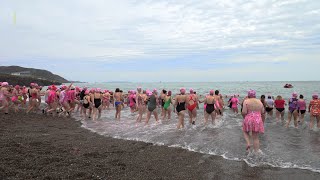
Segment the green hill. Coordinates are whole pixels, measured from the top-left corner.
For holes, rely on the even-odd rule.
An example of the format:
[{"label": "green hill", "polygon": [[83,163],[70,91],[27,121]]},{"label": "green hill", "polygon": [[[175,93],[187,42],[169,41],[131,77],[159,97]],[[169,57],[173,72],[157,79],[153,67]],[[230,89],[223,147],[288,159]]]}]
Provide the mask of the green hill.
[{"label": "green hill", "polygon": [[28,68],[26,68],[18,66],[0,66],[0,74],[12,75],[12,73],[14,73],[18,74],[21,72],[25,73],[25,75],[15,75],[17,78],[12,77],[13,76],[7,76],[14,79],[18,79],[18,76],[19,77],[23,78],[27,78],[27,77],[31,79],[32,78],[36,79],[37,81],[42,80],[48,81],[51,82],[57,82],[61,84],[62,83],[68,83],[69,81],[58,75],[54,74],[49,71],[40,69]]},{"label": "green hill", "polygon": [[48,86],[53,84],[57,85],[61,85],[63,83],[59,82],[53,81],[41,79],[39,79],[32,77],[23,77],[6,74],[0,74],[0,82],[7,82],[11,85],[29,86],[32,82],[39,84],[41,86]]}]

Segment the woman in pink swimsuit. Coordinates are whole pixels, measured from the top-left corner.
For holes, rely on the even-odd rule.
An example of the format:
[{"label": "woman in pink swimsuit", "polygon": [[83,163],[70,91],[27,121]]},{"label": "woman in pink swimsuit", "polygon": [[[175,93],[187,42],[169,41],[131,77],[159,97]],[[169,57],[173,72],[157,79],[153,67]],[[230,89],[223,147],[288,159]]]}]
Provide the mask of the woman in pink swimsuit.
[{"label": "woman in pink swimsuit", "polygon": [[231,98],[230,102],[232,103],[231,107],[234,113],[238,113],[238,107],[239,101],[237,97],[237,95],[235,95]]},{"label": "woman in pink swimsuit", "polygon": [[[57,87],[55,85],[51,85],[53,86],[50,86],[50,91],[48,93],[48,100],[47,98],[48,108],[47,113],[52,113],[50,112],[56,111],[56,110],[58,106],[58,98],[57,94],[56,90],[57,92]],[[53,114],[54,116],[54,113]]]},{"label": "woman in pink swimsuit", "polygon": [[192,89],[190,89],[190,93],[188,97],[187,95],[187,106],[189,117],[189,124],[195,125],[195,121],[197,116],[197,111],[196,107],[197,107],[198,98],[196,94],[194,94],[194,90]]},{"label": "woman in pink swimsuit", "polygon": [[20,86],[18,85],[16,85],[13,90],[12,92],[12,96],[11,101],[13,102],[14,106],[14,111],[17,112],[18,112],[18,105],[21,104],[20,100],[18,99],[18,95],[19,96],[21,95],[19,91],[20,90]]},{"label": "woman in pink swimsuit", "polygon": [[261,114],[263,114],[265,110],[263,105],[259,99],[256,99],[256,93],[253,89],[248,92],[248,99],[244,100],[242,114],[244,118],[243,125],[243,132],[247,145],[246,150],[249,150],[251,145],[250,140],[250,131],[252,134],[253,144],[254,150],[255,152],[259,152],[260,146],[258,134],[259,136],[259,133],[264,133],[264,123],[263,125]]}]

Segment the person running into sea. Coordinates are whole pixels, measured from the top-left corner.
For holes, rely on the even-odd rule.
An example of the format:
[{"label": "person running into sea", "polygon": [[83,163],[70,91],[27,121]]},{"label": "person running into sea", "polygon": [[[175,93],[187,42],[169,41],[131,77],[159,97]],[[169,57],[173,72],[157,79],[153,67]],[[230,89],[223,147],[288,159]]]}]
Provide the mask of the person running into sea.
[{"label": "person running into sea", "polygon": [[184,88],[180,88],[180,94],[176,95],[175,100],[174,107],[174,113],[176,110],[179,118],[179,120],[177,125],[177,129],[184,128],[184,119],[186,107],[187,97],[185,93],[186,93],[186,89]]},{"label": "person running into sea", "polygon": [[77,103],[78,105],[78,101],[76,99],[76,94],[75,87],[73,86],[71,86],[69,91],[67,93],[67,98],[69,105],[70,109],[69,110],[70,117],[71,115],[71,113],[75,110],[76,106]]},{"label": "person running into sea", "polygon": [[129,91],[128,102],[129,100],[129,106],[132,114],[133,113],[136,111],[136,92],[134,90],[130,90],[132,91]]},{"label": "person running into sea", "polygon": [[270,94],[265,102],[266,102],[266,111],[271,118],[272,118],[273,115],[274,101],[271,96]]},{"label": "person running into sea", "polygon": [[[260,100],[263,105],[263,106],[265,110],[267,106],[265,98],[265,95],[261,95]],[[262,115],[262,120],[264,124],[266,117],[266,111],[264,111],[264,113]]]},{"label": "person running into sea", "polygon": [[91,102],[93,102],[93,113],[92,118],[94,122],[97,118],[96,117],[98,112],[98,118],[99,120],[101,116],[102,106],[102,97],[103,99],[102,95],[101,90],[100,88],[96,88],[96,89],[92,95],[91,96]]},{"label": "person running into sea", "polygon": [[23,86],[22,89],[22,98],[23,96],[22,107],[25,108],[26,108],[28,96],[28,88],[25,86]]},{"label": "person running into sea", "polygon": [[113,96],[114,101],[114,105],[116,109],[115,118],[116,119],[120,120],[122,106],[122,102],[123,96],[122,98],[122,93],[121,93],[119,88],[116,88],[115,92]]},{"label": "person running into sea", "polygon": [[32,110],[36,109],[37,107],[38,102],[37,99],[38,101],[38,96],[39,92],[36,87],[36,84],[35,83],[31,83],[30,86],[31,89],[29,89],[29,95],[30,93],[29,100],[29,105],[27,110],[26,113],[28,113]]},{"label": "person running into sea", "polygon": [[[51,113],[50,114],[55,111],[56,111],[56,110],[58,106],[58,100],[57,87],[55,85],[51,85],[48,94],[47,102],[48,104],[48,108],[47,113]],[[55,114],[56,113],[53,113],[53,117]]]},{"label": "person running into sea", "polygon": [[1,83],[0,92],[0,101],[1,105],[0,110],[4,109],[4,113],[7,114],[9,113],[9,103],[8,98],[9,100],[10,96],[8,89],[9,91],[9,86],[8,82],[3,82]]},{"label": "person running into sea", "polygon": [[161,118],[164,119],[165,112],[164,108],[165,100],[164,100],[167,94],[167,91],[164,89],[163,89],[160,94],[159,99],[160,104],[161,102]]},{"label": "person running into sea", "polygon": [[206,103],[206,107],[205,111],[206,111],[204,118],[205,118],[205,124],[207,124],[209,116],[211,117],[212,123],[213,124],[215,124],[215,119],[216,115],[215,108],[216,101],[214,95],[214,91],[212,90],[210,90],[209,94],[204,101],[205,105]]},{"label": "person running into sea", "polygon": [[171,118],[171,105],[173,101],[172,100],[172,96],[171,98],[172,92],[170,91],[169,90],[166,96],[165,95],[164,101],[165,103],[163,109],[164,107],[164,115],[163,119],[165,119],[168,114],[168,120],[172,119]]},{"label": "person running into sea", "polygon": [[285,108],[285,104],[286,104],[285,100],[283,100],[282,96],[278,95],[274,103],[275,104],[276,112],[276,118],[278,123],[280,121],[280,117],[283,122],[284,120]]},{"label": "person running into sea", "polygon": [[190,93],[187,97],[187,106],[189,117],[189,124],[195,125],[195,121],[197,116],[197,111],[196,107],[197,107],[198,98],[196,94],[195,95],[193,89],[190,89]]},{"label": "person running into sea", "polygon": [[304,118],[306,110],[306,105],[307,107],[305,100],[303,98],[305,97],[301,94],[300,93],[299,99],[297,103],[298,107],[299,118],[298,122],[302,124],[304,123]]},{"label": "person running into sea", "polygon": [[288,116],[288,120],[286,126],[286,128],[288,128],[291,121],[293,115],[294,121],[294,125],[297,129],[298,121],[297,123],[298,115],[298,101],[297,96],[299,95],[295,92],[294,92],[288,102],[289,107]]},{"label": "person running into sea", "polygon": [[20,86],[18,85],[16,85],[13,90],[12,92],[12,96],[11,101],[12,101],[14,105],[14,110],[16,114],[18,112],[18,108],[20,107],[18,107],[21,103],[20,98],[19,100],[19,96],[21,96],[20,90]]},{"label": "person running into sea", "polygon": [[215,106],[216,107],[215,110],[217,115],[219,115],[223,116],[223,108],[224,104],[222,99],[222,95],[219,94],[219,90],[216,90],[215,93],[214,97],[216,101]]},{"label": "person running into sea", "polygon": [[229,103],[231,103],[231,109],[232,109],[234,113],[238,114],[238,107],[239,101],[236,94],[230,99]]},{"label": "person running into sea", "polygon": [[143,88],[139,87],[137,89],[136,101],[137,102],[136,104],[136,108],[138,111],[138,116],[136,121],[137,123],[142,121],[142,117],[145,110],[146,105],[145,101],[147,100],[147,97],[145,93],[144,94],[144,90],[142,93],[142,89]]},{"label": "person running into sea", "polygon": [[157,107],[158,102],[157,102],[158,100],[156,95],[156,91],[150,92],[151,91],[147,92],[148,97],[148,101],[147,110],[148,108],[147,115],[145,125],[147,125],[150,119],[151,115],[152,114],[153,114],[155,118],[157,123],[159,122],[158,118],[158,114],[156,109]]},{"label": "person running into sea", "polygon": [[[249,151],[251,145],[250,138],[254,139],[253,140],[253,144],[254,152],[259,152],[260,150],[259,135],[260,133],[264,133],[264,124],[263,124],[261,115],[263,114],[265,110],[263,105],[261,101],[258,99],[256,99],[256,93],[253,89],[248,92],[248,100],[247,98],[244,102],[242,113],[243,118],[244,117],[242,128],[244,136],[247,145],[245,150]],[[250,131],[251,133],[251,138],[250,135]]]},{"label": "person running into sea", "polygon": [[312,130],[314,126],[314,119],[318,120],[317,121],[317,128],[320,128],[320,100],[318,98],[318,94],[314,93],[312,96],[312,100],[310,102],[308,109],[310,113],[310,123],[309,127],[311,131]]},{"label": "person running into sea", "polygon": [[103,94],[103,103],[102,101],[103,105],[103,109],[110,109],[109,105],[110,107],[110,94],[108,90],[105,90]]},{"label": "person running into sea", "polygon": [[[91,101],[91,95],[89,90],[86,90],[84,93],[83,101],[82,106],[84,107],[80,109],[83,111],[82,114],[83,118],[91,118],[91,116],[93,104]],[[88,111],[88,117],[87,114],[87,109]]]}]

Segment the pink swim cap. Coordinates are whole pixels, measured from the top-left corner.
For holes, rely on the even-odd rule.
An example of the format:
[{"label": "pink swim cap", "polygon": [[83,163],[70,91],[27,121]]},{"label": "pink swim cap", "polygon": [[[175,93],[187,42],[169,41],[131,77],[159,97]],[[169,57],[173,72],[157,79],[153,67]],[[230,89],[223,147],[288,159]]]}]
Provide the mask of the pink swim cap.
[{"label": "pink swim cap", "polygon": [[17,85],[16,84],[15,89],[19,90],[17,89],[20,89],[20,87],[21,86]]},{"label": "pink swim cap", "polygon": [[88,90],[87,90],[85,91],[85,95],[87,95],[91,92]]},{"label": "pink swim cap", "polygon": [[313,99],[318,99],[318,94],[316,93],[315,92],[312,96]]},{"label": "pink swim cap", "polygon": [[96,92],[101,92],[101,88],[96,88]]},{"label": "pink swim cap", "polygon": [[30,87],[36,86],[35,85],[35,83],[30,83]]},{"label": "pink swim cap", "polygon": [[298,96],[297,92],[293,92],[292,95],[292,97],[296,98]]},{"label": "pink swim cap", "polygon": [[150,96],[153,94],[151,91],[146,92],[147,95]]},{"label": "pink swim cap", "polygon": [[185,88],[180,88],[180,93],[185,94],[186,90]]},{"label": "pink swim cap", "polygon": [[214,95],[214,90],[210,90],[209,94],[212,95]]},{"label": "pink swim cap", "polygon": [[58,88],[54,85],[52,85],[51,87],[51,91],[52,90],[56,91],[57,89]]},{"label": "pink swim cap", "polygon": [[10,84],[7,82],[2,82],[1,86],[8,86]]},{"label": "pink swim cap", "polygon": [[193,94],[194,92],[194,91],[191,87],[190,89],[190,94]]},{"label": "pink swim cap", "polygon": [[251,98],[255,98],[256,96],[256,91],[254,90],[249,90],[248,93],[248,97]]},{"label": "pink swim cap", "polygon": [[95,89],[93,88],[91,88],[90,92],[93,93],[95,92]]},{"label": "pink swim cap", "polygon": [[153,91],[153,92],[157,92],[157,91],[156,87]]}]

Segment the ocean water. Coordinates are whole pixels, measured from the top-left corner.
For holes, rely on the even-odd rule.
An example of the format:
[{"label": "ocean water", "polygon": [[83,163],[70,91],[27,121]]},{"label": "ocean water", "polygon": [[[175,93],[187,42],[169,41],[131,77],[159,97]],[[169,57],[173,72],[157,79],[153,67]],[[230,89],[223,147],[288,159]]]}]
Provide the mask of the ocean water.
[{"label": "ocean water", "polygon": [[[283,123],[277,123],[275,117],[267,117],[265,124],[265,133],[260,135],[261,153],[257,154],[253,153],[247,153],[245,149],[246,145],[242,132],[242,123],[243,119],[240,114],[235,114],[225,107],[224,116],[218,116],[215,124],[204,125],[204,110],[201,103],[196,121],[196,125],[188,125],[189,118],[186,112],[185,124],[185,128],[181,130],[176,130],[177,119],[177,115],[173,113],[170,121],[166,120],[156,123],[153,116],[149,122],[149,125],[145,126],[144,122],[136,124],[137,113],[131,113],[129,108],[125,107],[122,112],[122,116],[120,121],[116,121],[114,117],[115,111],[113,108],[103,111],[101,119],[95,122],[87,119],[82,119],[77,113],[74,117],[82,121],[83,127],[99,134],[115,138],[137,141],[141,141],[171,147],[177,147],[205,154],[222,156],[224,159],[239,161],[244,161],[251,166],[259,166],[270,165],[276,167],[305,169],[320,173],[320,133],[318,129],[309,130],[308,126],[309,120],[309,112],[305,118],[305,124],[300,124],[298,129],[294,128],[292,120],[290,128],[285,128]],[[157,83],[106,83],[78,84],[79,86],[98,87],[105,89],[113,90],[118,87],[126,91],[140,86],[144,89],[148,89],[152,90],[156,87],[159,91],[162,89],[171,90],[173,94],[178,93],[179,87],[193,88],[200,95],[204,95],[208,93],[210,89],[219,90],[224,95],[239,94],[241,99],[244,97],[249,89],[253,89],[257,91],[257,97],[262,94],[275,96],[281,95],[286,99],[290,97],[293,91],[303,94],[308,103],[311,98],[312,93],[320,91],[320,82],[290,82],[295,87],[291,89],[286,89],[282,87],[287,82],[219,82],[197,83],[167,83],[159,82]]]}]

